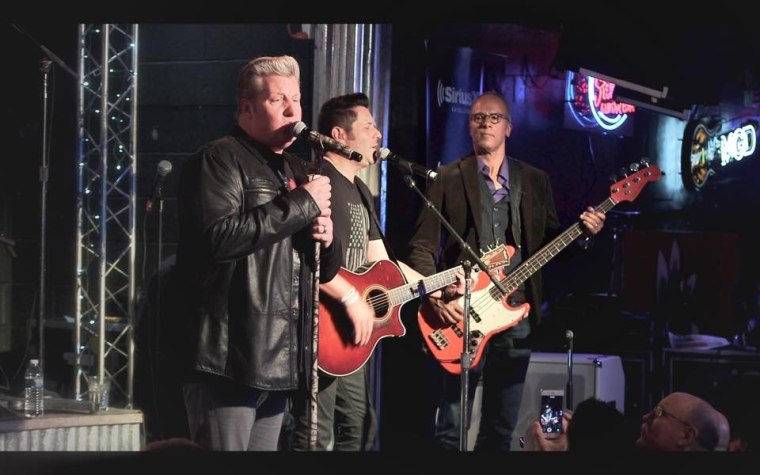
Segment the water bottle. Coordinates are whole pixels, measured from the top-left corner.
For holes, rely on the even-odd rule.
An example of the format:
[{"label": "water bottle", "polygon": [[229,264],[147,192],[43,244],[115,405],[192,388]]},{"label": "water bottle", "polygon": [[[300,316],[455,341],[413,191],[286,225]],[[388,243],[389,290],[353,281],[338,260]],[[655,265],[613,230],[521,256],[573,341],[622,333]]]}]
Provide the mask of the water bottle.
[{"label": "water bottle", "polygon": [[30,418],[38,417],[42,415],[44,411],[44,379],[42,370],[38,359],[30,359],[29,363],[25,372],[24,414],[25,417]]}]

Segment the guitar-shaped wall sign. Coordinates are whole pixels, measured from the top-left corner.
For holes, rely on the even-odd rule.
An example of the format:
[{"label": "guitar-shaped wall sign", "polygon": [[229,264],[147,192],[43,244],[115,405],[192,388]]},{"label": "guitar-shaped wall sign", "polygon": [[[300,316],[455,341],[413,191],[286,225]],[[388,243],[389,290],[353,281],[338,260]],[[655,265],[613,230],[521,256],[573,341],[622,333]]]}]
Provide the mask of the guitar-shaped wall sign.
[{"label": "guitar-shaped wall sign", "polygon": [[[495,334],[507,330],[528,316],[530,308],[528,302],[512,308],[507,302],[507,297],[511,294],[524,282],[547,263],[568,245],[580,237],[584,233],[580,223],[575,223],[522,263],[500,281],[507,291],[507,296],[503,295],[489,279],[485,288],[472,292],[470,306],[470,334],[468,340],[473,357],[471,367],[479,365],[487,341]],[[453,325],[443,325],[437,316],[425,314],[427,306],[421,306],[418,319],[423,338],[430,352],[449,373],[461,374],[461,355],[463,351],[463,322]],[[659,167],[642,162],[643,168],[637,163],[630,166],[636,172],[613,184],[610,189],[610,196],[596,207],[597,211],[606,212],[622,201],[633,201],[646,183],[657,181],[661,175]],[[514,254],[514,249],[507,245],[510,256]],[[458,303],[463,306],[463,296]]]},{"label": "guitar-shaped wall sign", "polygon": [[[406,329],[400,319],[400,307],[405,303],[456,282],[456,275],[461,266],[449,269],[412,283],[407,283],[400,269],[393,261],[381,260],[362,267],[355,272],[342,268],[337,272],[348,280],[358,291],[360,295],[375,313],[372,332],[369,343],[363,346],[353,345],[353,326],[346,315],[344,305],[324,293],[320,293],[319,316],[318,366],[323,372],[335,376],[342,376],[350,374],[358,370],[366,363],[380,339],[390,336],[404,336]],[[490,271],[509,264],[508,246],[501,245],[483,254],[482,261]],[[491,281],[487,277],[479,280]]]},{"label": "guitar-shaped wall sign", "polygon": [[708,178],[730,164],[754,155],[757,149],[758,121],[753,119],[741,119],[740,123],[736,121],[725,124],[717,122],[712,126],[702,122],[690,122],[685,129],[681,160],[681,172],[684,185],[688,190],[696,191],[703,187]]}]

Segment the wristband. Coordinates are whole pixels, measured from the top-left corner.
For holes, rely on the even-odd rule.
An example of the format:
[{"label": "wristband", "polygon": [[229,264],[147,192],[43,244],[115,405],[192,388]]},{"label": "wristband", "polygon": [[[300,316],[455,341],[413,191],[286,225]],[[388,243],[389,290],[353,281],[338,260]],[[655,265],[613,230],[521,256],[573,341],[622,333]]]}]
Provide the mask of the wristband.
[{"label": "wristband", "polygon": [[341,298],[341,302],[346,307],[355,303],[359,300],[359,295],[355,287],[351,287],[351,289]]}]

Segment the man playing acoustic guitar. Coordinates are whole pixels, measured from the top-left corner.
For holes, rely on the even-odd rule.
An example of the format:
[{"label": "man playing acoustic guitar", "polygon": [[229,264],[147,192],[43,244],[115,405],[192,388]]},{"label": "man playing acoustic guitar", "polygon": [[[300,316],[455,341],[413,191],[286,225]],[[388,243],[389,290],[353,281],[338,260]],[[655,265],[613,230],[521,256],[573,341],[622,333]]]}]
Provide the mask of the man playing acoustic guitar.
[{"label": "man playing acoustic guitar", "polygon": [[[353,357],[353,352],[364,355],[356,364],[357,368],[348,374],[326,373],[325,366],[320,365],[318,403],[318,450],[353,451],[371,450],[376,436],[376,417],[367,390],[364,365],[379,337],[375,331],[387,327],[388,318],[382,318],[384,311],[378,307],[388,307],[387,297],[359,289],[339,272],[331,281],[320,286],[319,361],[333,352],[345,350],[346,357]],[[341,239],[345,253],[342,263],[342,268],[353,272],[368,263],[381,262],[397,274],[398,283],[419,281],[424,277],[400,261],[397,268],[390,261],[375,219],[373,198],[366,184],[356,175],[361,170],[377,162],[375,153],[380,146],[381,133],[377,128],[370,110],[368,97],[362,93],[354,93],[332,98],[323,104],[318,117],[318,132],[362,154],[362,161],[353,161],[334,151],[325,151],[320,174],[330,178],[332,186],[331,218],[334,226],[333,234]],[[309,439],[309,403],[307,391],[300,391],[293,399],[294,430],[290,442],[291,450],[307,450]],[[462,295],[464,291],[463,272],[456,281],[450,285],[449,293]],[[340,333],[340,348],[327,348],[323,342],[334,332]],[[327,314],[327,309],[334,310],[334,315]],[[323,307],[323,302],[332,304]],[[396,334],[403,335],[403,329]]]}]

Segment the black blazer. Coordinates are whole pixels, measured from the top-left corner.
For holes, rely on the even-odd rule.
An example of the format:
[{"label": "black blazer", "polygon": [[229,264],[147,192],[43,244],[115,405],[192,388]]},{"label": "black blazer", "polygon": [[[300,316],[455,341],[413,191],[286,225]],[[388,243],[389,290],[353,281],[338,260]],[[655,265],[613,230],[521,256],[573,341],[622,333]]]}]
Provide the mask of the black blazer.
[{"label": "black blazer", "polygon": [[[558,219],[549,178],[544,171],[507,156],[509,169],[510,193],[512,204],[512,222],[520,224],[522,235],[515,237],[525,260],[560,232],[560,224]],[[426,196],[471,248],[477,252],[492,243],[481,242],[481,214],[479,178],[476,156],[469,155],[457,161],[440,167],[438,179],[428,185]],[[418,217],[410,244],[409,262],[416,270],[426,276],[460,264],[462,260],[468,258],[456,240],[451,238],[432,211],[425,207]],[[529,319],[533,328],[540,323],[542,280],[540,270],[531,276],[526,283],[527,298],[531,308]],[[442,250],[438,258],[439,242]]]}]

